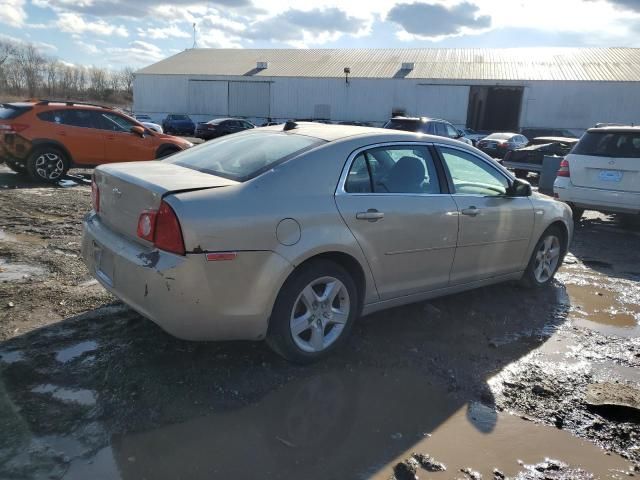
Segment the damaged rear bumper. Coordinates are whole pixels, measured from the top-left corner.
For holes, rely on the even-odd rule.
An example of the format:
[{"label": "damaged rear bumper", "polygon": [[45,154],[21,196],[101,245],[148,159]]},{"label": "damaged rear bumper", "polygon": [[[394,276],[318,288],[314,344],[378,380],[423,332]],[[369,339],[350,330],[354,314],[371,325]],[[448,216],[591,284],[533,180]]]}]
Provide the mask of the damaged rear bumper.
[{"label": "damaged rear bumper", "polygon": [[104,225],[92,211],[85,217],[82,247],[82,255],[89,270],[106,289],[142,315],[148,318],[172,335],[186,340],[229,340],[240,339],[251,340],[262,339],[266,334],[268,321],[279,286],[273,279],[287,275],[294,268],[284,258],[270,251],[239,252],[234,261],[207,261],[206,253],[190,254],[182,256],[146,247],[115,232]]}]

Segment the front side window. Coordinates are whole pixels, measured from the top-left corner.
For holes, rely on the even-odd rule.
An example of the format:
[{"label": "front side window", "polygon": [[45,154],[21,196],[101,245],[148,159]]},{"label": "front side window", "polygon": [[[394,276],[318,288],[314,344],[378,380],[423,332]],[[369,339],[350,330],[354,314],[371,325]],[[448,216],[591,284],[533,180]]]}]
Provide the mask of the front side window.
[{"label": "front side window", "polygon": [[203,172],[242,182],[255,177],[281,163],[300,154],[324,143],[321,139],[301,135],[276,132],[253,131],[221,137],[198,146],[175,154],[164,161]]},{"label": "front side window", "polygon": [[446,167],[450,174],[454,189],[454,194],[466,194],[488,196],[496,196],[505,195],[509,187],[509,181],[495,169],[479,158],[473,155],[459,150],[441,147],[440,150]]},{"label": "front side window", "polygon": [[458,131],[451,125],[449,124],[445,124],[447,135],[448,136],[451,138],[457,138],[459,135]]},{"label": "front side window", "polygon": [[441,192],[434,161],[427,147],[421,146],[394,146],[374,148],[361,153],[353,160],[345,185],[345,191],[352,193],[379,193],[436,194]]}]

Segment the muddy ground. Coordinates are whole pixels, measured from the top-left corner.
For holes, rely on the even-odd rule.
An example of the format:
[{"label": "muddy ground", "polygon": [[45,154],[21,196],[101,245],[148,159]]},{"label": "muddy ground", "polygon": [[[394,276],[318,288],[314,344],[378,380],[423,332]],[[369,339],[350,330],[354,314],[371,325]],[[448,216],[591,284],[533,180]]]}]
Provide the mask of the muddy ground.
[{"label": "muddy ground", "polygon": [[281,478],[285,479],[418,478],[625,478],[640,474],[640,420],[632,406],[640,381],[640,228],[591,211],[578,225],[571,252],[552,286],[538,291],[523,290],[512,284],[499,285],[379,313],[359,320],[346,347],[324,363],[308,367],[289,366],[260,342],[193,343],[176,340],[111,297],[90,277],[80,259],[81,218],[90,206],[90,188],[84,184],[63,188],[32,185],[0,166],[0,479],[120,479]]}]

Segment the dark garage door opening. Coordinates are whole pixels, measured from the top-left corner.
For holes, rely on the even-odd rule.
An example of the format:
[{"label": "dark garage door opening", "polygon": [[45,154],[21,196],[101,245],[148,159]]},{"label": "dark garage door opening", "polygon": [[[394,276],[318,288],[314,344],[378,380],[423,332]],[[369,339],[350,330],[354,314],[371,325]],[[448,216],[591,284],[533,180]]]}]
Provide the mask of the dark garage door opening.
[{"label": "dark garage door opening", "polygon": [[523,87],[503,87],[471,86],[469,94],[469,101],[467,117],[467,126],[477,131],[508,131],[517,132],[519,128],[519,122],[523,93]]}]

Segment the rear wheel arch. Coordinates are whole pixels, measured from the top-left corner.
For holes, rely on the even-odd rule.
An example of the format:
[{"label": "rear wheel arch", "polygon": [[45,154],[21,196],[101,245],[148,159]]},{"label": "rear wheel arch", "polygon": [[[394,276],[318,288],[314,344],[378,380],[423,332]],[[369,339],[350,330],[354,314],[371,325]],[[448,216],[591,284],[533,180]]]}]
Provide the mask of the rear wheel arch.
[{"label": "rear wheel arch", "polygon": [[346,270],[352,278],[355,283],[357,288],[359,301],[358,312],[360,312],[364,303],[364,299],[366,295],[367,284],[365,272],[364,268],[358,260],[350,254],[339,251],[328,251],[315,254],[296,263],[294,268],[284,280],[281,285],[280,289],[294,273],[313,261],[320,260],[328,260],[337,264]]},{"label": "rear wheel arch", "polygon": [[49,139],[36,139],[31,142],[32,146],[31,150],[29,153],[30,156],[35,150],[42,148],[51,147],[55,148],[65,155],[66,159],[71,165],[75,165],[74,160],[69,150],[60,142],[55,140]]}]

